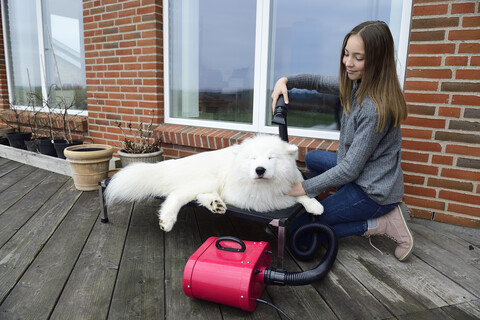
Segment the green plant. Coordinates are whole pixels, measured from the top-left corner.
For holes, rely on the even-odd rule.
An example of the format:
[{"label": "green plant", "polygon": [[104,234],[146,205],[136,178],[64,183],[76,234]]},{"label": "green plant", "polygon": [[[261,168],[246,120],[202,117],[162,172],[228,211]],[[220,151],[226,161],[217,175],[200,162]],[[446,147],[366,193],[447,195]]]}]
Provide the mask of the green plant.
[{"label": "green plant", "polygon": [[161,139],[156,139],[153,135],[153,125],[152,121],[147,127],[142,122],[135,129],[130,121],[127,125],[126,123],[126,128],[123,128],[122,123],[116,121],[115,123],[121,130],[124,136],[123,146],[122,151],[129,153],[136,154],[149,153],[159,151],[161,146]]}]

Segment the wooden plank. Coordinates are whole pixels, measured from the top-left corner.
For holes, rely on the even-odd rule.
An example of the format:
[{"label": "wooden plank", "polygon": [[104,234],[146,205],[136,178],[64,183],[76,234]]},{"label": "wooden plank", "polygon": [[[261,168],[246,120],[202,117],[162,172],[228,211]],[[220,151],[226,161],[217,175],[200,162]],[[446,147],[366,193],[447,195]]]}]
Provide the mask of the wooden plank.
[{"label": "wooden plank", "polygon": [[4,175],[17,168],[22,165],[21,163],[9,160],[10,159],[0,158],[1,163],[0,164],[0,178]]},{"label": "wooden plank", "polygon": [[23,179],[12,185],[6,190],[1,194],[0,211],[0,217],[3,212],[19,200],[44,180],[48,176],[52,175],[52,173],[41,169],[37,169]]},{"label": "wooden plank", "polygon": [[[62,187],[70,177],[53,173],[49,173],[49,176],[29,192],[19,201],[10,207],[0,215],[0,248],[17,232],[21,229],[24,224]],[[9,201],[7,200],[12,197],[9,192],[6,192],[1,195],[7,198],[2,199],[1,207],[5,206],[3,202],[5,199],[6,205]],[[46,171],[41,170],[36,170],[33,175],[38,172],[44,174]],[[23,181],[30,182],[26,177]],[[8,190],[12,191],[13,187]]]},{"label": "wooden plank", "polygon": [[[348,267],[354,276],[380,301],[396,316],[445,306],[449,304],[462,303],[476,298],[472,294],[465,290],[418,258],[414,255],[406,262],[402,263],[397,260],[393,254],[386,254],[382,255],[374,250],[369,244],[367,239],[360,240],[356,237],[342,239],[338,259],[341,263]],[[373,240],[376,246],[388,253],[393,252],[393,247],[386,249],[382,245],[388,242],[394,243],[387,238],[382,237],[381,240]]]},{"label": "wooden plank", "polygon": [[[294,319],[318,319],[319,315],[323,319],[338,319],[322,297],[318,293],[312,285],[296,286],[278,286],[272,285],[267,287],[266,290],[270,296],[273,304],[280,308],[290,317]],[[243,219],[230,217],[237,232],[247,239],[261,241],[268,241],[272,246],[275,256],[277,249],[277,239],[270,232],[266,232],[265,225],[261,223],[257,223]],[[302,271],[290,255],[285,255],[284,268],[289,272],[298,272]]]},{"label": "wooden plank", "polygon": [[400,316],[397,318],[400,320],[436,320],[440,319],[451,320],[456,320],[460,319],[465,320],[476,320],[480,319],[480,306],[479,299],[475,301],[433,309],[423,311]]},{"label": "wooden plank", "polygon": [[460,304],[459,304],[441,308],[450,316],[455,319],[469,319],[476,320],[480,319],[480,300],[472,301]]},{"label": "wooden plank", "polygon": [[4,191],[11,187],[11,186],[30,174],[36,170],[34,167],[22,165],[17,168],[13,170],[9,171],[9,173],[5,175],[0,178],[0,194]]},{"label": "wooden plank", "polygon": [[77,202],[42,250],[0,307],[0,314],[7,319],[48,319],[65,284],[81,252],[91,230],[99,214],[98,199],[95,193],[84,192]]},{"label": "wooden plank", "polygon": [[445,276],[467,290],[478,298],[480,298],[480,276],[479,255],[473,250],[469,250],[469,243],[462,240],[454,235],[446,235],[445,233],[435,232],[428,228],[412,224],[416,242],[415,254],[428,264],[434,269],[440,272]]},{"label": "wooden plank", "polygon": [[65,175],[72,176],[71,169],[69,164],[66,160],[29,151],[15,148],[8,146],[0,145],[0,157],[8,158],[9,159],[35,167],[51,171],[57,173]]},{"label": "wooden plank", "polygon": [[[351,274],[349,265],[345,265],[338,261],[336,261],[326,277],[320,281],[312,284],[336,315],[341,319],[386,319],[393,316],[383,304],[364,287],[364,285]],[[321,260],[325,252],[325,248],[321,248],[312,262],[303,262],[297,261],[302,270],[309,270],[315,268]]]},{"label": "wooden plank", "polygon": [[473,259],[473,265],[479,267],[480,251],[480,233],[478,229],[455,226],[447,226],[446,224],[437,222],[416,219],[410,224],[411,228],[415,231],[421,232],[428,240],[433,242],[446,249],[454,254],[458,254],[465,255],[461,258]]},{"label": "wooden plank", "polygon": [[9,291],[14,287],[17,282],[64,218],[81,193],[73,188],[73,182],[71,179],[51,198],[45,204],[0,250],[0,302],[4,300]]},{"label": "wooden plank", "polygon": [[158,227],[157,207],[143,203],[137,203],[134,208],[116,283],[108,318],[113,319],[164,319],[165,312],[164,269],[164,232]]},{"label": "wooden plank", "polygon": [[201,244],[201,240],[195,218],[194,209],[190,207],[183,207],[179,214],[177,222],[171,232],[165,233],[165,265],[166,319],[171,320],[197,319],[199,320],[204,319],[209,320],[222,318],[219,306],[214,303],[191,298],[185,295],[183,291],[182,284],[183,271],[186,263],[190,257]]},{"label": "wooden plank", "polygon": [[[110,206],[110,222],[106,224],[101,223],[99,218],[95,224],[93,229],[77,262],[52,314],[50,319],[78,319],[87,320],[106,319],[117,274],[130,218],[132,206],[123,204]],[[95,203],[99,205],[98,199]]]}]

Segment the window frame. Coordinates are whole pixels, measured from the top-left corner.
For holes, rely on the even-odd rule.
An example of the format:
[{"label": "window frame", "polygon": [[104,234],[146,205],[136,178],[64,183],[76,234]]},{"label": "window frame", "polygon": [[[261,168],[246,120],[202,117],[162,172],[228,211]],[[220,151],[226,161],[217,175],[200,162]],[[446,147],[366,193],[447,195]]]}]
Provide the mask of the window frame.
[{"label": "window frame", "polygon": [[[278,132],[278,128],[274,126],[269,126],[265,125],[266,117],[266,109],[271,107],[264,104],[267,99],[267,85],[270,38],[270,21],[271,1],[257,0],[255,47],[253,111],[253,120],[251,124],[245,124],[232,122],[176,118],[170,117],[170,87],[169,80],[170,76],[169,53],[170,48],[169,37],[170,26],[169,23],[169,0],[165,0],[163,4],[164,10],[163,18],[164,68],[164,123],[201,127],[251,132],[270,133],[274,134]],[[399,38],[397,44],[397,71],[401,87],[403,88],[405,79],[411,16],[412,12],[413,0],[401,1],[402,5],[402,14],[400,18]],[[339,140],[339,131],[317,130],[289,127],[289,134],[296,136],[320,139]]]},{"label": "window frame", "polygon": [[[36,107],[21,105],[14,105],[14,100],[12,92],[14,92],[12,81],[10,77],[12,69],[8,55],[10,52],[10,45],[6,39],[9,39],[7,32],[7,5],[6,1],[1,1],[2,19],[4,45],[6,72],[7,76],[8,96],[10,106],[18,110],[27,110],[45,112],[51,112],[45,104],[41,107]],[[45,30],[43,20],[42,0],[35,0],[35,8],[37,19],[37,37],[39,48],[39,66],[46,66],[45,54],[41,54],[45,52],[44,32]],[[46,82],[47,77],[45,68],[40,67],[41,82],[42,90],[42,96],[46,98],[48,89]],[[76,110],[67,110],[67,113],[71,115],[82,116],[88,116],[88,109],[82,110],[74,109]],[[61,111],[59,108],[51,108],[55,111]]]}]

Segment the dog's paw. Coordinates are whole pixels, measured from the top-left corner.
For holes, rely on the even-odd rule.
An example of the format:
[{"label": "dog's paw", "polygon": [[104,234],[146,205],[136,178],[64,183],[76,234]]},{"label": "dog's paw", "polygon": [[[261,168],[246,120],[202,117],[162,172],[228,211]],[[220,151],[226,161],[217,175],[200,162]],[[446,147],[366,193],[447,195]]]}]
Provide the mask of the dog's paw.
[{"label": "dog's paw", "polygon": [[175,221],[169,221],[164,219],[160,219],[159,222],[160,229],[166,232],[168,232],[172,230],[173,226],[175,223]]},{"label": "dog's paw", "polygon": [[220,199],[219,195],[210,193],[206,193],[204,194],[199,194],[197,197],[197,201],[202,205],[212,212],[215,213],[219,214],[223,214],[226,212],[227,208],[224,202]]},{"label": "dog's paw", "polygon": [[301,202],[307,212],[314,215],[320,215],[324,212],[324,208],[322,204],[320,202],[313,198],[308,198]]},{"label": "dog's paw", "polygon": [[226,206],[221,199],[213,199],[207,207],[211,212],[219,214],[224,214],[226,211]]}]

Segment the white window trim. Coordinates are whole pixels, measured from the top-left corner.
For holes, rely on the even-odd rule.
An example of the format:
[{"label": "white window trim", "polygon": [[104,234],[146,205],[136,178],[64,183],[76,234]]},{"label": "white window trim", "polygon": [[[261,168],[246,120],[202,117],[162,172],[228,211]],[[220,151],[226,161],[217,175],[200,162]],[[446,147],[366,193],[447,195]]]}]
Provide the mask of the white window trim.
[{"label": "white window trim", "polygon": [[[37,36],[39,47],[39,59],[42,90],[42,94],[45,98],[47,95],[46,74],[45,65],[45,57],[43,53],[45,52],[43,30],[44,32],[42,10],[42,0],[36,0],[37,30]],[[10,51],[9,44],[4,40],[5,59],[7,78],[7,85],[8,89],[10,106],[18,110],[41,112],[49,113],[48,108],[44,105],[41,107],[35,107],[20,105],[13,105],[13,94],[14,90],[12,82],[10,78],[11,70],[12,67],[8,58],[7,55]],[[7,39],[7,29],[5,24],[7,15],[6,10],[6,1],[1,1],[2,16],[1,17],[3,25],[3,39]],[[67,110],[67,114],[79,116],[88,116],[88,110]],[[60,109],[54,108],[49,112],[64,112]]]},{"label": "white window trim", "polygon": [[[164,115],[165,123],[199,127],[233,130],[250,132],[273,133],[278,133],[278,128],[275,126],[269,126],[265,125],[265,112],[266,108],[270,109],[270,105],[265,106],[265,101],[267,101],[267,84],[268,68],[270,11],[271,1],[257,1],[256,29],[255,48],[255,66],[253,108],[253,119],[252,124],[245,124],[233,122],[214,121],[178,118],[174,118],[170,116],[169,71],[169,1],[165,0],[163,4],[164,75]],[[410,24],[413,0],[406,0],[402,2],[402,14],[400,24],[400,37],[398,42],[397,63],[397,70],[400,83],[403,89],[406,70]],[[288,127],[289,135],[320,139],[339,140],[339,131],[325,131]]]}]

